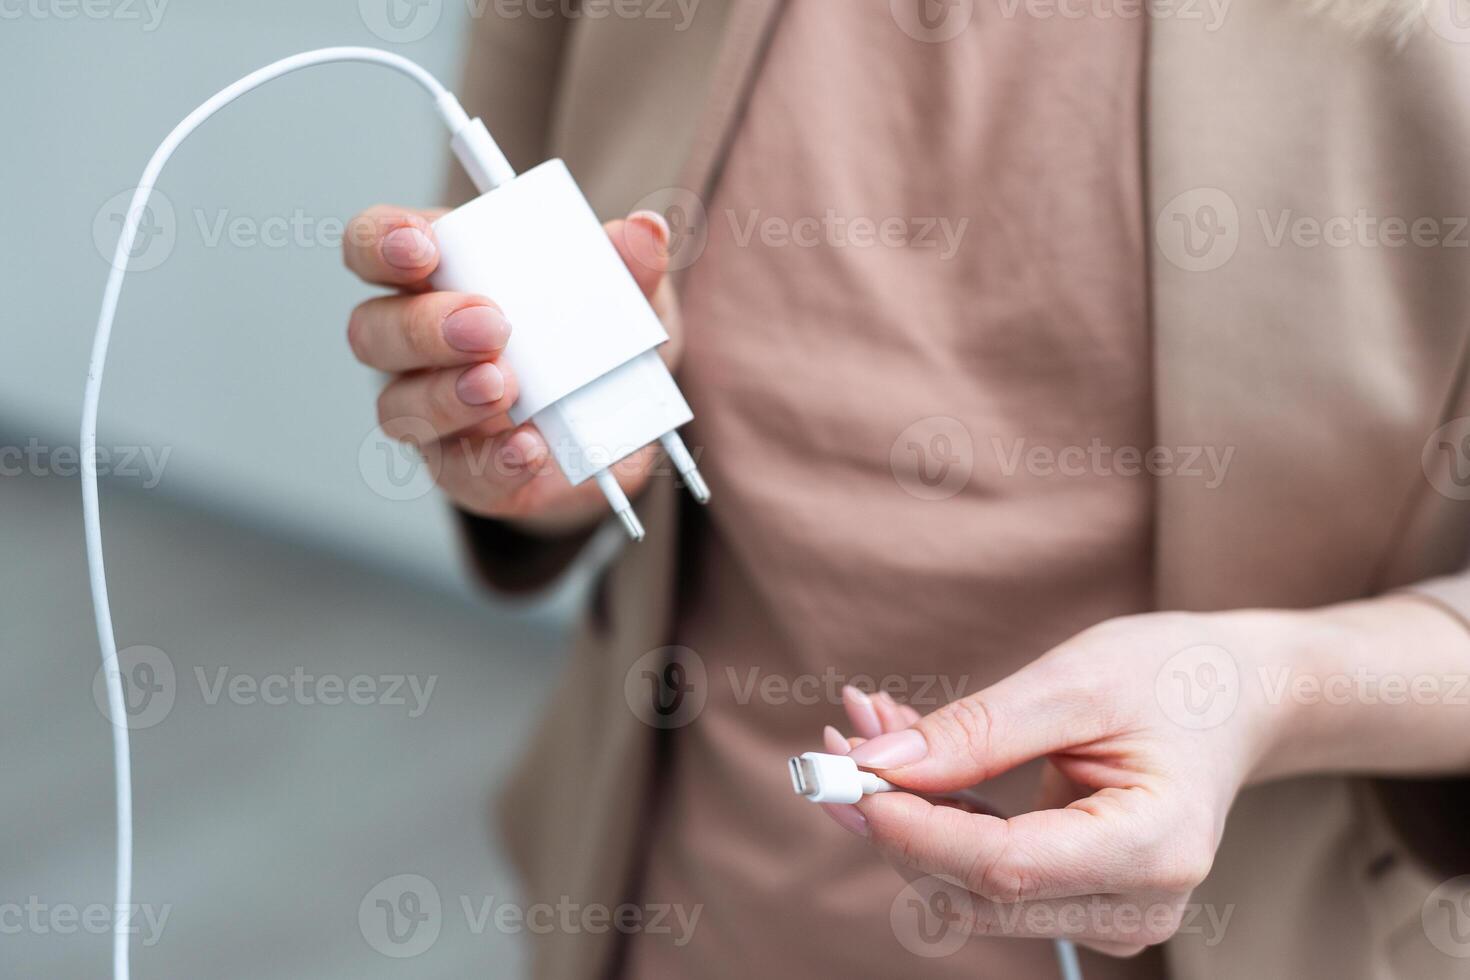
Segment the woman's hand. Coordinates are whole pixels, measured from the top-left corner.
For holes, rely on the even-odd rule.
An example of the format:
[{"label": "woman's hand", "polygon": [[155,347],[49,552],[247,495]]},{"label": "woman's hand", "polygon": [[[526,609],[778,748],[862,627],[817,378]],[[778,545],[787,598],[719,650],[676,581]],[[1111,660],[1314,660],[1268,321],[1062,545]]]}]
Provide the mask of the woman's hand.
[{"label": "woman's hand", "polygon": [[[555,465],[542,435],[530,424],[515,426],[506,413],[516,399],[516,378],[500,358],[514,328],[491,297],[430,290],[428,280],[439,264],[439,250],[430,222],[443,213],[379,206],[360,214],[349,224],[344,241],[345,264],[364,281],[397,288],[397,294],[367,300],[353,311],[348,324],[348,341],[358,361],[392,375],[377,401],[378,420],[387,436],[416,445],[439,484],[459,507],[474,513],[515,520],[529,527],[559,532],[597,520],[606,508],[593,482],[573,489]],[[676,358],[679,345],[677,303],[666,276],[669,229],[660,214],[640,212],[605,226],[616,249],[670,332],[671,342],[663,348],[666,359]],[[627,458],[614,469],[630,496],[645,483],[655,451],[650,448]]]},{"label": "woman's hand", "polygon": [[[866,741],[854,742],[853,759],[909,791],[869,796],[854,807],[827,809],[845,827],[865,837],[910,877],[940,876],[963,926],[977,934],[1070,939],[1102,951],[1125,956],[1168,938],[1178,929],[1191,892],[1209,872],[1232,801],[1246,782],[1315,770],[1460,771],[1470,767],[1466,709],[1447,698],[1470,665],[1470,643],[1460,623],[1418,598],[1393,597],[1310,612],[1159,613],[1117,619],[1087,630],[1005,680],[910,723],[859,715],[850,696],[847,711]],[[1046,759],[1037,809],[1006,820],[945,805],[935,795],[959,792],[1037,757]],[[1368,692],[1324,700],[1302,692],[1329,689],[1332,677],[1358,677],[1374,667],[1441,681],[1442,703],[1390,704]],[[828,752],[842,742],[828,732]]]}]

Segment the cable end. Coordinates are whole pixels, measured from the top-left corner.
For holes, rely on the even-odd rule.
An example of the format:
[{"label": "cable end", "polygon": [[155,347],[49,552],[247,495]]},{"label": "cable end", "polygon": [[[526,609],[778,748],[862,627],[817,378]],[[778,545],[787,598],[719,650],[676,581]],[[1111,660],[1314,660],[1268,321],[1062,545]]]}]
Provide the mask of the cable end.
[{"label": "cable end", "polygon": [[451,124],[452,133],[451,148],[477,189],[483,194],[515,179],[516,173],[480,118],[474,118],[455,130]]},{"label": "cable end", "polygon": [[807,752],[788,759],[788,771],[796,794],[816,803],[857,803],[866,795],[892,791],[897,787],[873,773],[861,770],[850,757],[825,753]]}]

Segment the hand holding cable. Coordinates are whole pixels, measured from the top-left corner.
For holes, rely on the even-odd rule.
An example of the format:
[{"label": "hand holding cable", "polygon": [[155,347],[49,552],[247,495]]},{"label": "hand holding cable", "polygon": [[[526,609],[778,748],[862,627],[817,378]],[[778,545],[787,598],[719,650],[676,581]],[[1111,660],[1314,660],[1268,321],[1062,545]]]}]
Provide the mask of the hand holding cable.
[{"label": "hand holding cable", "polygon": [[[1212,869],[1228,813],[1243,786],[1308,773],[1460,773],[1470,764],[1466,708],[1457,698],[1428,702],[1367,690],[1362,697],[1299,696],[1298,691],[1340,691],[1352,677],[1463,677],[1466,649],[1464,626],[1435,604],[1413,596],[1389,595],[1312,610],[1238,610],[1209,613],[1163,612],[1121,617],[1085,630],[1003,680],[922,717],[907,708],[847,704],[860,741],[849,760],[896,791],[864,796],[853,805],[824,808],[846,829],[862,837],[905,873],[959,883],[951,898],[975,934],[1071,940],[1109,954],[1128,955],[1172,937],[1188,924],[1207,936],[1225,930],[1230,909],[1192,904],[1192,894]],[[1033,760],[1044,760],[1035,808],[1007,819],[943,805],[935,797],[968,790]],[[828,751],[841,751],[845,740],[828,730]]]}]

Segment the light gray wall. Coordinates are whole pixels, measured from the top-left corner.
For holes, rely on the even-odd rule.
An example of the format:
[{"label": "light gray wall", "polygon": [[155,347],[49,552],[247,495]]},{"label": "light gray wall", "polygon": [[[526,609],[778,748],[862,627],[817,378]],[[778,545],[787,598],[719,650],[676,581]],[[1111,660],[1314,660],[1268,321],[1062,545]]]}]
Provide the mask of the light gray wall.
[{"label": "light gray wall", "polygon": [[[342,270],[335,231],[350,214],[375,201],[435,203],[448,164],[441,126],[417,86],[382,68],[351,65],[316,68],[255,91],[204,126],[175,157],[160,181],[176,218],[176,233],[141,252],[145,262],[167,254],[156,268],[130,275],[124,289],[102,405],[100,445],[169,452],[156,493],[183,498],[443,584],[462,586],[446,507],[432,492],[409,501],[386,500],[361,473],[358,453],[373,431],[376,378],[352,362],[343,337],[347,312],[371,292]],[[390,1],[410,13],[414,0],[250,0],[49,0],[6,0],[0,7],[0,60],[8,85],[0,110],[5,228],[0,251],[0,445],[75,446],[86,360],[117,224],[107,216],[123,209],[114,196],[132,189],[156,143],[195,105],[230,81],[280,56],[321,45],[370,43],[409,55],[454,86],[468,7],[458,0],[426,0],[438,26],[414,43],[389,44],[369,28]],[[223,220],[263,233],[272,219],[306,229],[285,246],[211,240]]]}]

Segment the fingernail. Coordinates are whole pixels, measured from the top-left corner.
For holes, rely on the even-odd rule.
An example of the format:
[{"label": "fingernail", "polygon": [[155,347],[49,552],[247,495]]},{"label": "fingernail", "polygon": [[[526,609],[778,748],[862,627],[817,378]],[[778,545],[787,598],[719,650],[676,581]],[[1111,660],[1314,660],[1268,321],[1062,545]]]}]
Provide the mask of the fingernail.
[{"label": "fingernail", "polygon": [[446,341],[453,349],[469,353],[487,353],[502,349],[508,341],[510,328],[507,320],[499,310],[490,306],[472,306],[458,310],[445,318],[442,329]]},{"label": "fingernail", "polygon": [[514,435],[508,440],[502,451],[505,463],[513,473],[518,474],[530,471],[541,453],[535,436],[527,432],[522,432]]},{"label": "fingernail", "polygon": [[927,745],[921,733],[913,729],[906,730],[880,735],[853,749],[849,756],[860,766],[881,769],[891,769],[913,764],[923,759],[927,754]]},{"label": "fingernail", "polygon": [[484,363],[473,366],[461,374],[456,383],[456,392],[461,401],[468,405],[477,406],[489,404],[501,398],[505,389],[504,376],[495,364]]},{"label": "fingernail", "polygon": [[828,725],[823,728],[823,740],[826,751],[831,754],[838,755],[846,755],[851,750],[847,740],[835,727]]},{"label": "fingernail", "polygon": [[842,691],[843,699],[849,706],[848,714],[858,735],[867,738],[871,738],[882,733],[883,729],[880,719],[870,697],[859,689],[847,684]]},{"label": "fingernail", "polygon": [[659,240],[661,247],[666,247],[671,239],[671,231],[666,219],[661,213],[651,210],[639,210],[629,215],[628,221],[641,221],[651,226]]},{"label": "fingernail", "polygon": [[821,808],[842,828],[860,837],[868,837],[868,823],[865,817],[853,804],[821,804]]},{"label": "fingernail", "polygon": [[429,263],[435,252],[435,245],[422,231],[414,227],[403,227],[390,232],[382,241],[381,250],[384,260],[394,267],[406,271],[420,269]]}]

